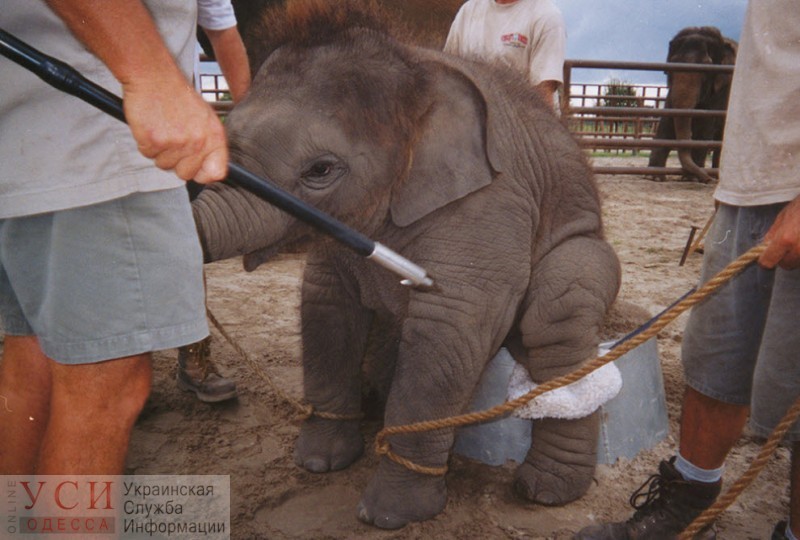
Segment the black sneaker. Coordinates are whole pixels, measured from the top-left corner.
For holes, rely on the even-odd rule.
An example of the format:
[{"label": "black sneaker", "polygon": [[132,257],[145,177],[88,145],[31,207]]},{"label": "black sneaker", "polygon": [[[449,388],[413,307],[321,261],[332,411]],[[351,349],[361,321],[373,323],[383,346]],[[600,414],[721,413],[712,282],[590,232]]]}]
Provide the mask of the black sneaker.
[{"label": "black sneaker", "polygon": [[222,376],[210,359],[210,337],[199,342],[179,348],[178,356],[177,383],[178,387],[184,391],[193,392],[199,400],[208,403],[219,402],[231,399],[237,396],[237,390],[235,382]]},{"label": "black sneaker", "polygon": [[[707,483],[684,480],[680,473],[674,468],[674,457],[668,461],[662,461],[659,466],[659,473],[650,477],[630,498],[630,503],[636,511],[631,519],[625,522],[594,525],[585,528],[575,535],[574,540],[673,540],[696,518],[715,501],[721,490],[721,482]],[[696,540],[710,540],[717,537],[710,525],[695,536]]]}]

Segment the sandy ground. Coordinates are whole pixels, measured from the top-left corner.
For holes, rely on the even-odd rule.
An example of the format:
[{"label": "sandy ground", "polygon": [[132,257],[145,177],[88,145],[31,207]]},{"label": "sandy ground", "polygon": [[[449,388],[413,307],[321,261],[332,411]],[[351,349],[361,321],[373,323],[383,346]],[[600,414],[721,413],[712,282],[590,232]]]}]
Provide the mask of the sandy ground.
[{"label": "sandy ground", "polygon": [[[370,446],[379,425],[366,422],[363,429],[369,447],[363,458],[344,471],[319,476],[295,467],[291,453],[298,430],[293,407],[274,389],[215,331],[212,353],[221,370],[239,382],[239,400],[217,405],[206,405],[175,388],[175,350],[158,354],[153,393],[136,427],[131,444],[127,472],[133,474],[230,474],[232,538],[304,539],[363,538],[388,539],[472,539],[485,538],[564,539],[592,521],[629,517],[628,496],[656,470],[659,460],[675,452],[682,380],[679,351],[685,315],[660,334],[658,341],[670,421],[670,435],[654,448],[642,450],[636,458],[598,467],[595,484],[582,499],[559,509],[524,504],[515,499],[509,488],[513,464],[494,467],[455,456],[448,472],[449,502],[444,512],[435,519],[396,531],[380,531],[359,523],[354,515],[357,501],[378,461]],[[620,298],[639,305],[654,315],[695,285],[702,256],[694,254],[683,268],[678,264],[692,226],[703,227],[711,212],[713,187],[683,182],[656,183],[634,176],[604,176],[597,178],[603,195],[607,234],[622,262],[623,280]],[[300,398],[298,299],[303,255],[283,255],[252,273],[243,272],[240,259],[207,265],[210,309],[231,336],[275,382],[281,393]],[[788,449],[781,448],[760,477],[717,522],[719,539],[765,539],[788,508]],[[745,435],[732,454],[726,474],[728,485],[740,476],[762,443]]]}]

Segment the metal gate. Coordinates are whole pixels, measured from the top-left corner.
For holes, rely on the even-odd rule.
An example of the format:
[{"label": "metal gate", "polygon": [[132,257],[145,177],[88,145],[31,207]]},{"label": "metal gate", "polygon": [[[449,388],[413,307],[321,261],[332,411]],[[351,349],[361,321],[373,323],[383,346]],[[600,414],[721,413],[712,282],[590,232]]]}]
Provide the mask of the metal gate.
[{"label": "metal gate", "polygon": [[[631,151],[635,156],[639,151],[657,148],[705,148],[711,150],[721,150],[722,140],[654,139],[659,118],[683,116],[724,118],[727,112],[718,110],[684,109],[664,109],[667,91],[666,86],[640,85],[617,82],[600,84],[574,83],[576,69],[609,69],[651,71],[697,71],[717,73],[731,73],[734,66],[700,64],[619,62],[591,60],[566,60],[564,67],[564,87],[567,91],[561,95],[561,111],[570,129],[582,146],[588,150]],[[668,175],[684,175],[681,167],[621,167],[595,166],[595,172],[602,174]],[[635,90],[636,95],[614,95],[608,92],[609,87],[620,83]],[[614,100],[636,100],[636,106],[613,106]],[[718,176],[718,169],[706,168],[706,172],[712,176]],[[586,92],[589,86],[597,87],[596,92]]]}]

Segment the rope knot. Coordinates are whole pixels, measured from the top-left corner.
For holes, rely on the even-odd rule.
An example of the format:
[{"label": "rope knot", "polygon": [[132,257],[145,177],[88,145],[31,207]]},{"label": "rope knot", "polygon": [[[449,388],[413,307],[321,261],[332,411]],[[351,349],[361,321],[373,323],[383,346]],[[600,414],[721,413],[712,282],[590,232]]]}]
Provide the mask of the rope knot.
[{"label": "rope knot", "polygon": [[388,455],[390,451],[390,447],[389,442],[383,439],[375,440],[375,450],[376,454],[381,455]]},{"label": "rope knot", "polygon": [[315,413],[313,405],[309,404],[298,404],[298,413],[296,417],[296,422],[303,422],[311,418]]}]

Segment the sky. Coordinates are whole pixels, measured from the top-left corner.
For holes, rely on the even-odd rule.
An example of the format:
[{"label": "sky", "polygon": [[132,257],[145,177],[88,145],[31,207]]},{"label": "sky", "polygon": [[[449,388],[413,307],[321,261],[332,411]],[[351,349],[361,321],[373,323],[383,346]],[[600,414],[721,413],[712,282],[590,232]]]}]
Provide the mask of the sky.
[{"label": "sky", "polygon": [[[747,0],[553,0],[563,14],[567,30],[567,59],[615,60],[645,62],[665,62],[668,43],[677,32],[686,26],[717,26],[725,36],[738,41],[746,7]],[[618,71],[578,69],[572,75],[573,82],[603,82],[613,78],[632,83],[643,84],[665,84],[666,78],[663,72],[631,71],[622,72]]]}]

